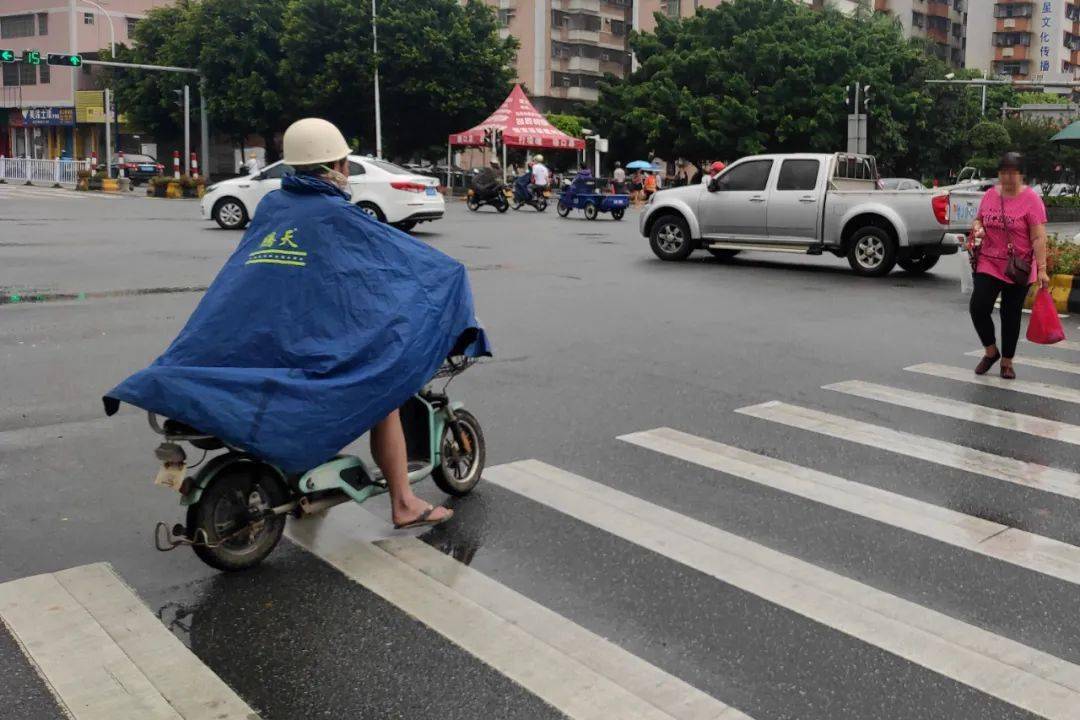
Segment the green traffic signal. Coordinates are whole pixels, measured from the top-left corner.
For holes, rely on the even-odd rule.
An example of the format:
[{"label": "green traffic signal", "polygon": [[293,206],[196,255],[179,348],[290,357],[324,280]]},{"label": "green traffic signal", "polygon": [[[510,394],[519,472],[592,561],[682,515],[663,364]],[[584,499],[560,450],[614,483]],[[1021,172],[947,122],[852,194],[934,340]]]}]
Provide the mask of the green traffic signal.
[{"label": "green traffic signal", "polygon": [[25,50],[23,61],[31,65],[41,65],[41,56],[40,51],[36,50]]},{"label": "green traffic signal", "polygon": [[0,62],[10,63],[15,62],[15,51],[5,49],[0,51]]},{"label": "green traffic signal", "polygon": [[55,54],[51,53],[47,57],[47,61],[49,65],[60,65],[72,67],[78,67],[82,66],[83,62],[80,55]]}]

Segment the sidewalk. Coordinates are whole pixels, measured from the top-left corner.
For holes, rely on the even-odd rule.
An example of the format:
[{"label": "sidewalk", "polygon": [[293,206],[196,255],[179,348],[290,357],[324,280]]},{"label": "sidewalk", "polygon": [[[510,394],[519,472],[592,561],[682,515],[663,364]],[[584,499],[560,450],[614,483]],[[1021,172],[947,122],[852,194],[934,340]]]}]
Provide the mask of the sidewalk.
[{"label": "sidewalk", "polygon": [[1080,231],[1080,222],[1066,222],[1062,223],[1047,223],[1046,229],[1048,234],[1056,233],[1059,239],[1073,241],[1075,237]]}]

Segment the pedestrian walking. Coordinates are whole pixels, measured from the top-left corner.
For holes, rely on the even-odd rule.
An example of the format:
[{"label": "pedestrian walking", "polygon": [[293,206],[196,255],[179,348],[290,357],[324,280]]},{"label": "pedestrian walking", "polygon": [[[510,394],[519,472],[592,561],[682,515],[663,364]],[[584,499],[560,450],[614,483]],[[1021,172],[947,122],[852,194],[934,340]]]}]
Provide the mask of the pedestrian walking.
[{"label": "pedestrian walking", "polygon": [[643,201],[644,173],[639,169],[633,173],[630,183],[631,200],[634,205],[640,205]]},{"label": "pedestrian walking", "polygon": [[[1021,154],[1010,151],[1002,156],[998,167],[999,185],[991,188],[984,194],[972,227],[972,238],[967,247],[973,257],[974,287],[970,303],[970,316],[986,353],[975,369],[976,375],[985,375],[999,360],[1001,378],[1016,378],[1012,362],[1019,336],[1023,305],[1030,285],[1037,282],[1043,288],[1050,286],[1047,268],[1046,209],[1040,196],[1023,182]],[[1001,347],[997,346],[992,311],[1000,295]]]},{"label": "pedestrian walking", "polygon": [[613,192],[617,194],[621,194],[625,192],[626,186],[626,172],[622,167],[620,162],[617,161],[612,175],[613,183]]},{"label": "pedestrian walking", "polygon": [[646,174],[644,178],[643,189],[643,197],[646,200],[659,189],[659,173],[654,171]]}]

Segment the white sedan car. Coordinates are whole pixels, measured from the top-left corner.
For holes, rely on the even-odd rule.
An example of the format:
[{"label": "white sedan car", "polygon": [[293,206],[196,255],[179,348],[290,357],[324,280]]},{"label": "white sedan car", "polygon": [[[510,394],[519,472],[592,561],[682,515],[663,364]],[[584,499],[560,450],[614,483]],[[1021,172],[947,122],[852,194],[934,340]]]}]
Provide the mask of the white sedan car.
[{"label": "white sedan car", "polygon": [[[407,231],[412,229],[416,224],[441,218],[445,212],[445,200],[438,190],[438,180],[417,174],[388,162],[370,157],[349,156],[351,200],[372,217]],[[280,188],[282,177],[293,173],[292,167],[280,161],[263,168],[257,175],[234,178],[217,183],[209,187],[201,202],[201,212],[204,219],[214,219],[223,229],[242,229],[249,221],[262,198],[270,192]]]}]

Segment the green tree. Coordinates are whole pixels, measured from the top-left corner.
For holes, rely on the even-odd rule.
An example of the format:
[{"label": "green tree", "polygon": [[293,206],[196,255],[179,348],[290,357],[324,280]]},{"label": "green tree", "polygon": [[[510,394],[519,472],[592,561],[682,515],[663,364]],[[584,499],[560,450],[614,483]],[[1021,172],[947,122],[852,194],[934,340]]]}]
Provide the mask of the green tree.
[{"label": "green tree", "polygon": [[[516,39],[499,39],[495,12],[478,0],[459,3],[454,0],[403,0],[381,5],[378,12],[379,73],[382,92],[382,116],[385,152],[392,156],[405,157],[437,147],[445,148],[446,136],[480,120],[503,100],[512,86]],[[362,137],[367,148],[374,148],[373,75],[375,64],[372,48],[370,5],[342,0],[291,0],[284,21],[282,73],[291,98],[307,113],[319,113],[341,124],[346,134]]]},{"label": "green tree", "polygon": [[985,176],[994,175],[1000,155],[1011,147],[1011,140],[1009,131],[1002,124],[997,122],[983,121],[972,127],[969,133],[971,140],[972,157],[968,160],[967,164],[977,168]]},{"label": "green tree", "polygon": [[587,125],[588,120],[584,117],[576,115],[568,114],[548,113],[546,118],[553,126],[570,136],[579,138],[584,137],[583,130]]},{"label": "green tree", "polygon": [[763,151],[831,151],[845,147],[846,127],[845,86],[856,81],[872,86],[870,113],[871,150],[877,153],[886,167],[908,158],[912,126],[924,122],[931,103],[922,86],[932,68],[919,48],[906,41],[894,20],[880,16],[848,17],[832,9],[816,12],[789,0],[744,0],[697,12],[695,16],[677,21],[659,16],[655,34],[633,34],[630,40],[641,66],[628,80],[603,82],[592,120],[615,139],[619,154],[640,155],[653,148],[692,158],[732,158]]}]

